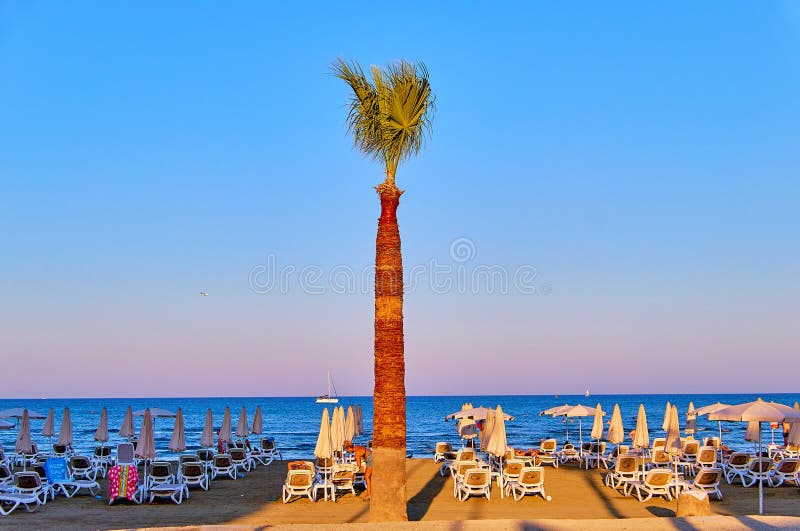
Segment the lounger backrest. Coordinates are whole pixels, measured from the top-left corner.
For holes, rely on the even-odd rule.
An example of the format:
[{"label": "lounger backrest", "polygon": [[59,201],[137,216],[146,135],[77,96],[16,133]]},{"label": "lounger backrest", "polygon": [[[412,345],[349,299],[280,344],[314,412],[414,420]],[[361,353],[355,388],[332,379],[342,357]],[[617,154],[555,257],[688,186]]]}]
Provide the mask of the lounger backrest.
[{"label": "lounger backrest", "polygon": [[317,458],[316,461],[316,466],[318,467],[325,468],[329,468],[333,466],[333,459],[329,458],[321,459],[323,458]]},{"label": "lounger backrest", "polygon": [[541,446],[541,450],[550,453],[555,452],[557,448],[557,443],[556,439],[547,439],[542,442]]},{"label": "lounger backrest", "polygon": [[199,459],[197,455],[187,454],[185,454],[180,456],[179,461],[181,464],[191,462],[199,462]]},{"label": "lounger backrest", "polygon": [[592,443],[590,442],[584,442],[586,443],[582,443],[581,447],[582,451],[587,452],[589,452],[590,451],[592,447]]},{"label": "lounger backrest", "polygon": [[292,470],[288,471],[286,483],[293,487],[309,487],[312,483],[312,475],[311,471],[307,470]]},{"label": "lounger backrest", "polygon": [[712,463],[716,462],[716,449],[711,446],[703,446],[699,451],[697,457],[697,461],[700,463]]},{"label": "lounger backrest", "polygon": [[456,473],[459,475],[464,475],[467,470],[477,467],[477,462],[474,460],[469,460],[467,461],[461,461],[457,462],[456,469]]},{"label": "lounger backrest", "polygon": [[638,465],[637,461],[635,457],[622,455],[617,460],[615,464],[616,471],[620,473],[630,473],[634,472],[638,469]]},{"label": "lounger backrest", "polygon": [[233,460],[240,461],[246,459],[246,454],[244,450],[240,448],[232,448],[228,452]]},{"label": "lounger backrest", "polygon": [[721,470],[717,468],[701,468],[698,472],[695,478],[694,483],[696,486],[709,487],[719,484],[721,477]]},{"label": "lounger backrest", "polygon": [[686,455],[696,455],[699,450],[699,441],[687,441],[683,449],[683,453]]},{"label": "lounger backrest", "polygon": [[768,458],[755,458],[749,465],[749,469],[753,472],[763,473],[767,472],[771,469],[772,465],[772,460]]},{"label": "lounger backrest", "polygon": [[656,487],[662,487],[666,485],[670,482],[672,475],[671,471],[654,469],[649,471],[647,475],[645,483],[649,486]]},{"label": "lounger backrest", "polygon": [[4,465],[0,465],[0,483],[3,483],[7,481],[12,477],[12,473],[7,465],[3,464]]},{"label": "lounger backrest", "polygon": [[169,463],[165,462],[153,462],[150,467],[150,473],[152,477],[159,478],[165,478],[171,476],[172,473],[171,468]]},{"label": "lounger backrest", "polygon": [[134,460],[134,447],[132,443],[122,443],[117,446],[117,464],[122,465],[126,465],[133,464]]},{"label": "lounger backrest", "polygon": [[99,457],[104,457],[102,458],[109,457],[111,454],[111,448],[107,446],[97,446],[99,447],[95,447],[94,454],[94,456]]},{"label": "lounger backrest", "polygon": [[44,465],[45,474],[49,482],[63,481],[68,479],[67,460],[63,458],[48,458]]},{"label": "lounger backrest", "polygon": [[261,448],[264,450],[270,451],[274,449],[275,445],[274,444],[274,440],[271,438],[265,438],[261,440]]},{"label": "lounger backrest", "polygon": [[483,469],[475,468],[471,468],[465,472],[465,476],[464,483],[472,487],[477,487],[488,486],[490,477],[488,471]]},{"label": "lounger backrest", "polygon": [[85,470],[91,468],[91,462],[89,458],[85,456],[80,455],[76,455],[71,457],[70,461],[70,465],[73,470]]},{"label": "lounger backrest", "polygon": [[47,475],[45,468],[44,463],[40,462],[38,462],[33,465],[33,471],[37,473],[40,477],[40,478],[43,482],[48,480]]},{"label": "lounger backrest", "polygon": [[475,451],[472,449],[461,449],[457,454],[456,460],[460,461],[475,460]]},{"label": "lounger backrest", "polygon": [[214,453],[212,450],[204,449],[200,449],[202,450],[197,450],[196,455],[197,453],[198,459],[202,462],[208,462],[213,461]]},{"label": "lounger backrest", "polygon": [[232,466],[231,456],[228,454],[218,454],[214,456],[214,465],[217,467],[228,467]]},{"label": "lounger backrest", "polygon": [[183,462],[181,465],[181,472],[184,477],[198,477],[204,475],[204,467],[201,463],[197,462]]},{"label": "lounger backrest", "polygon": [[520,471],[519,484],[525,486],[537,486],[544,483],[544,469],[540,467],[525,467]]},{"label": "lounger backrest", "polygon": [[435,453],[443,453],[448,452],[452,450],[451,444],[446,442],[440,442],[436,443]]},{"label": "lounger backrest", "polygon": [[508,475],[518,475],[521,471],[524,466],[523,461],[514,459],[513,460],[509,460],[505,462],[504,467],[504,473]]},{"label": "lounger backrest", "polygon": [[669,455],[663,450],[654,450],[652,457],[652,462],[657,463],[664,463],[669,462]]},{"label": "lounger backrest", "polygon": [[54,444],[53,447],[54,453],[59,454],[63,454],[67,452],[67,448],[66,445],[58,444]]},{"label": "lounger backrest", "polygon": [[728,461],[729,465],[742,466],[747,465],[751,457],[747,453],[739,452],[734,452],[730,457]]},{"label": "lounger backrest", "polygon": [[15,485],[18,489],[27,490],[33,490],[41,487],[41,479],[38,473],[34,472],[17,472],[15,475]]},{"label": "lounger backrest", "polygon": [[779,462],[776,466],[776,470],[781,473],[786,474],[792,474],[797,473],[800,468],[800,460],[795,458],[787,458]]}]

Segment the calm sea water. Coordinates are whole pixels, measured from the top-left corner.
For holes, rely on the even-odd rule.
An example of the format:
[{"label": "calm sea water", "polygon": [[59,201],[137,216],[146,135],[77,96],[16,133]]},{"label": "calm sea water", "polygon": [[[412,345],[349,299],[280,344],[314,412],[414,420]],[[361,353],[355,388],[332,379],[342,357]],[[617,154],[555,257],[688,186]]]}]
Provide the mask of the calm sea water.
[{"label": "calm sea water", "polygon": [[[463,402],[490,407],[502,406],[505,412],[515,416],[515,420],[506,424],[508,443],[516,447],[535,447],[540,438],[556,437],[562,443],[568,427],[571,441],[578,440],[579,422],[576,418],[566,426],[561,418],[539,417],[538,411],[564,403],[594,405],[599,402],[608,413],[607,420],[615,403],[620,406],[626,431],[632,431],[640,402],[646,406],[651,437],[664,436],[661,428],[666,400],[677,405],[683,422],[690,399],[698,407],[719,401],[732,404],[755,400],[757,395],[750,394],[720,395],[600,395],[585,398],[581,396],[464,396],[408,397],[408,451],[416,457],[430,457],[437,441],[459,442],[454,422],[444,422],[444,416],[460,409]],[[261,405],[264,415],[264,432],[275,437],[284,458],[307,458],[312,456],[324,405],[315,403],[312,398],[187,398],[127,399],[78,399],[0,400],[0,410],[15,407],[26,407],[46,415],[49,408],[54,408],[57,434],[65,405],[70,408],[76,451],[91,451],[94,446],[93,436],[103,406],[108,408],[110,445],[122,441],[117,434],[128,404],[135,410],[147,407],[158,407],[174,410],[183,407],[188,450],[198,449],[206,408],[213,410],[215,429],[220,426],[226,405],[231,407],[233,425],[235,429],[241,407],[246,406],[250,424],[256,407]],[[744,441],[746,425],[742,423],[723,423],[723,439],[734,448],[752,448],[751,444]],[[371,397],[340,397],[339,405],[362,404],[366,434],[358,438],[364,442],[370,437],[372,414]],[[160,455],[168,455],[166,448],[172,433],[173,419],[156,419],[155,424],[156,447]],[[717,423],[700,417],[698,437],[717,434]],[[758,396],[791,405],[800,399],[800,394],[767,394]],[[49,442],[40,433],[45,420],[31,420],[32,435],[42,448]],[[0,440],[6,449],[13,449],[16,429],[0,431]],[[591,429],[592,417],[583,420],[584,440]],[[764,444],[771,442],[771,431],[765,423]],[[775,440],[782,442],[781,431],[775,430]],[[142,419],[136,418],[137,434]]]}]

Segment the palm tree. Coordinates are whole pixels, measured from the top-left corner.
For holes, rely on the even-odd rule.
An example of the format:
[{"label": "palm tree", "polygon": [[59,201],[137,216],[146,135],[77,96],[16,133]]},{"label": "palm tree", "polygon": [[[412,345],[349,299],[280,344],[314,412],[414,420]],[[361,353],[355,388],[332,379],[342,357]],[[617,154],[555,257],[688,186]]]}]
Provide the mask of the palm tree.
[{"label": "palm tree", "polygon": [[385,180],[376,187],[381,203],[376,242],[374,357],[373,475],[370,521],[390,521],[407,520],[406,505],[406,410],[403,320],[403,289],[401,243],[396,214],[402,192],[394,183],[399,163],[420,152],[430,127],[435,105],[425,65],[400,61],[383,69],[373,66],[370,81],[358,64],[339,59],[333,66],[334,74],[347,83],[354,93],[349,103],[347,123],[356,147],[365,154],[384,164]]}]

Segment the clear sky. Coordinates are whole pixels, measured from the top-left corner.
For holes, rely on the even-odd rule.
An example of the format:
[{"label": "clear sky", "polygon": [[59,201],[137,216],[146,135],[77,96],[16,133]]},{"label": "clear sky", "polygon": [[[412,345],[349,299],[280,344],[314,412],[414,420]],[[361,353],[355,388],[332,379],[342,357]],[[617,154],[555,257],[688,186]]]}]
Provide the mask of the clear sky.
[{"label": "clear sky", "polygon": [[[0,2],[0,358],[3,396],[312,395],[323,392],[329,366],[341,394],[370,394],[372,386],[372,295],[359,277],[373,259],[381,168],[352,149],[344,124],[348,91],[328,67],[338,57],[382,65],[399,58],[426,62],[438,101],[433,133],[422,155],[400,168],[397,181],[405,190],[399,213],[406,269],[422,274],[406,296],[407,387],[410,394],[628,392],[795,391],[800,337],[800,241],[800,2],[524,2],[502,6],[465,3],[358,4],[251,2]],[[482,284],[458,288],[459,274],[468,280],[484,265],[509,278],[521,271],[537,274],[501,293]],[[357,272],[357,289],[341,293],[327,278],[345,278]],[[287,273],[286,288],[265,286],[265,270]]]}]

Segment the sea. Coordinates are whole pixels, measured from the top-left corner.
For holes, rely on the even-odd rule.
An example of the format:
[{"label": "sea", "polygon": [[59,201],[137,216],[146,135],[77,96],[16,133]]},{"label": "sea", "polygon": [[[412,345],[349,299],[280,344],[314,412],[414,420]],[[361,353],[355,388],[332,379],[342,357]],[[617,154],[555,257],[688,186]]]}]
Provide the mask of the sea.
[{"label": "sea", "polygon": [[[454,422],[445,420],[446,416],[461,409],[462,404],[469,402],[476,406],[495,407],[499,405],[515,419],[506,422],[508,445],[518,448],[537,448],[541,438],[555,438],[561,443],[568,437],[573,442],[589,439],[593,418],[572,419],[566,424],[565,419],[538,415],[542,410],[562,404],[595,406],[601,404],[609,421],[614,404],[619,404],[626,433],[633,431],[639,404],[645,405],[651,438],[665,436],[661,429],[667,400],[678,407],[682,428],[690,401],[698,408],[716,402],[735,404],[754,400],[759,397],[792,406],[800,398],[800,394],[627,395],[557,396],[410,396],[407,400],[407,452],[414,457],[432,457],[436,442],[448,441],[457,446],[461,443]],[[90,453],[96,444],[93,438],[103,406],[108,410],[110,446],[123,441],[118,432],[128,405],[134,410],[155,407],[176,411],[180,406],[184,416],[187,451],[198,449],[206,411],[211,407],[216,432],[222,421],[225,407],[230,406],[234,430],[243,405],[246,409],[250,426],[257,405],[262,407],[264,434],[273,437],[284,459],[312,458],[324,407],[332,408],[333,404],[318,404],[311,397],[219,397],[212,398],[0,399],[0,410],[21,406],[46,415],[51,407],[54,411],[56,439],[65,407],[69,407],[73,426],[73,448],[80,453]],[[735,449],[753,449],[753,443],[744,441],[746,423],[722,422],[723,441]],[[172,455],[167,449],[175,421],[169,417],[154,420],[156,450],[162,458]],[[372,420],[372,397],[339,397],[339,405],[362,405],[365,433],[356,439],[363,443],[370,439]],[[697,438],[719,434],[719,423],[699,417]],[[45,420],[31,420],[32,437],[42,450],[52,442],[40,434]],[[17,428],[0,430],[0,442],[7,451],[13,451]],[[763,424],[763,443],[783,442],[782,431]],[[137,434],[143,419],[135,418]]]}]

